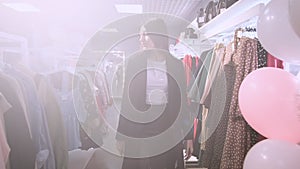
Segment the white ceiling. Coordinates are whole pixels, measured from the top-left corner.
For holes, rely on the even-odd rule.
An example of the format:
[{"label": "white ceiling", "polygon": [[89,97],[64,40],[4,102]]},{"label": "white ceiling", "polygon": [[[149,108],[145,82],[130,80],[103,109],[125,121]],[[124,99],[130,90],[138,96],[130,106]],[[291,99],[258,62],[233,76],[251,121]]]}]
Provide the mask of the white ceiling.
[{"label": "white ceiling", "polygon": [[[0,14],[1,18],[0,27],[0,32],[4,32],[19,35],[24,37],[28,40],[30,49],[49,48],[49,46],[60,48],[65,48],[66,50],[77,51],[86,43],[89,38],[95,34],[98,30],[112,22],[117,20],[122,17],[129,16],[129,14],[121,14],[116,11],[114,4],[143,4],[143,12],[155,12],[173,15],[188,20],[189,23],[195,19],[197,10],[202,3],[208,0],[0,0]],[[41,10],[38,12],[32,13],[28,12],[19,12],[7,7],[2,4],[4,2],[25,2],[34,6]],[[118,31],[128,31],[131,29],[130,25],[125,23],[121,30],[119,28]],[[106,33],[111,36],[118,33]]]}]

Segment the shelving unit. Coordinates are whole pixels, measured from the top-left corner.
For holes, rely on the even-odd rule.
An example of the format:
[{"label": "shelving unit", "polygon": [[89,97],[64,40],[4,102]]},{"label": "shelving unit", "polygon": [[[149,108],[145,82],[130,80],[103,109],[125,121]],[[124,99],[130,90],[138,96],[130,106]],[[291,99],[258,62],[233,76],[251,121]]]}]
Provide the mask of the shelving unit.
[{"label": "shelving unit", "polygon": [[[202,41],[203,40],[208,39],[221,33],[228,32],[232,32],[239,25],[250,20],[255,16],[259,16],[262,11],[264,8],[265,4],[269,2],[271,0],[240,0],[234,4],[221,14],[220,14],[207,23],[196,31]],[[196,19],[192,22],[191,26],[193,27],[197,27],[196,23],[197,25]]]}]

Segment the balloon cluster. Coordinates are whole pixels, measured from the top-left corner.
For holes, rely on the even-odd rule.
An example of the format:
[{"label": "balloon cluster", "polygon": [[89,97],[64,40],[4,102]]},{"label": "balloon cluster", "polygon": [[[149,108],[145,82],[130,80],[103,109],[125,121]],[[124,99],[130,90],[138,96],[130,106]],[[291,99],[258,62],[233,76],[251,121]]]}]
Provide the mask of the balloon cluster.
[{"label": "balloon cluster", "polygon": [[271,54],[276,57],[287,62],[299,64],[300,62],[300,25],[299,27],[300,5],[299,0],[271,0],[267,5],[264,10],[259,17],[257,25],[257,32],[258,38],[262,44],[265,49]]},{"label": "balloon cluster", "polygon": [[[261,68],[251,73],[245,78],[240,87],[239,94],[239,105],[242,113],[245,119],[252,128],[268,139],[260,142],[253,146],[247,154],[244,163],[244,169],[300,169],[300,145],[296,145],[300,143],[300,82],[294,75],[284,70],[276,68]],[[269,53],[286,62],[300,64],[300,0],[271,0],[266,6],[263,12],[260,14],[257,25],[257,30],[258,38],[263,46]]]}]

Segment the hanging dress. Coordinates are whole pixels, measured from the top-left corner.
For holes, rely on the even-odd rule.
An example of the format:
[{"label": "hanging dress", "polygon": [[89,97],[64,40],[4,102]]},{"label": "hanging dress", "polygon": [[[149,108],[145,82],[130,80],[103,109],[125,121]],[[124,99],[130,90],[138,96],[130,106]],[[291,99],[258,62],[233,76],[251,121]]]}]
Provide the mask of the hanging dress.
[{"label": "hanging dress", "polygon": [[247,123],[243,118],[240,110],[238,104],[238,95],[240,86],[243,80],[248,74],[257,69],[258,64],[257,49],[257,41],[246,37],[242,37],[234,55],[236,55],[237,61],[236,77],[229,112],[229,118],[226,137],[222,155],[220,169],[242,169],[245,156],[249,150],[257,141],[257,134]]}]

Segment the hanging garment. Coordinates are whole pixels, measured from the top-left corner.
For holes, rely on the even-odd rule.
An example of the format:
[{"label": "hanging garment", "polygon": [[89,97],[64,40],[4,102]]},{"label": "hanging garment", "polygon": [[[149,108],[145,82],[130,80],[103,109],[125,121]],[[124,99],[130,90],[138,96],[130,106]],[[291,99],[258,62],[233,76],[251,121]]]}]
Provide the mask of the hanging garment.
[{"label": "hanging garment", "polygon": [[[229,61],[229,63],[225,64],[223,67],[226,79],[226,101],[224,111],[216,129],[206,142],[206,151],[203,152],[203,156],[200,163],[202,167],[206,167],[210,169],[219,169],[221,161],[224,144],[226,138],[226,134],[228,121],[228,115],[231,101],[236,72],[235,73],[236,66],[234,62],[233,61]],[[217,98],[216,98],[211,101],[215,102]],[[219,82],[219,83],[222,81],[216,81],[216,83]]]},{"label": "hanging garment", "polygon": [[[102,145],[103,143],[104,131],[103,129],[106,124],[105,123],[103,118],[103,114],[99,112],[105,111],[103,109],[99,110],[99,107],[97,105],[97,101],[96,97],[97,93],[97,88],[93,80],[93,72],[85,71],[87,70],[83,70],[79,72],[78,73],[78,77],[74,80],[77,85],[78,85],[80,90],[79,90],[76,95],[81,99],[81,101],[75,103],[77,107],[81,107],[80,109],[83,111],[79,112],[79,118],[82,129],[81,132],[81,137],[82,147],[83,149],[96,148]],[[92,141],[90,137],[94,139]]]},{"label": "hanging garment", "polygon": [[189,55],[185,55],[185,56],[182,61],[183,61],[184,66],[185,70],[186,81],[187,85],[189,85],[191,76],[191,67],[192,63],[191,56]]},{"label": "hanging garment", "polygon": [[[210,91],[211,91],[211,87],[214,80],[217,75],[220,68],[221,62],[222,61],[221,58],[223,58],[224,53],[225,49],[222,44],[217,44],[215,48],[211,57],[212,57],[211,62],[208,69],[207,79],[205,85],[204,91],[200,102],[203,103],[204,103],[208,96]],[[211,99],[210,97],[209,99]]]},{"label": "hanging garment", "polygon": [[[104,72],[103,75],[107,85],[109,84],[108,88],[107,88],[109,96],[110,97],[114,96],[115,97],[121,97],[123,92],[124,79],[123,74],[124,65],[123,64],[119,64],[115,66],[116,68],[115,75],[114,73],[113,78],[111,84],[108,83],[107,76]],[[112,87],[109,87],[110,86]]]},{"label": "hanging garment", "polygon": [[34,169],[35,165],[36,155],[36,151],[29,130],[29,126],[26,120],[24,110],[21,104],[21,98],[24,102],[24,97],[19,97],[22,92],[21,91],[20,87],[16,81],[10,77],[0,72],[0,91],[11,105],[12,107],[4,114],[5,132],[6,130],[7,141],[11,150],[9,156],[9,163],[10,169]]},{"label": "hanging garment", "polygon": [[[196,128],[194,140],[193,139],[194,145],[194,150],[193,155],[197,157],[198,157],[200,149],[200,141],[197,139],[200,137],[202,130],[202,115],[203,107],[201,103],[200,105],[200,100],[204,91],[204,86],[206,78],[205,75],[207,76],[208,70],[210,63],[212,52],[212,50],[209,50],[202,52],[200,57],[198,60],[198,65],[196,68],[192,77],[192,81],[188,87],[188,96],[187,96],[190,103],[190,107],[193,112],[197,114],[196,124],[195,122],[194,124],[194,128]],[[199,85],[202,84],[202,86]]]},{"label": "hanging garment", "polygon": [[70,73],[66,71],[60,71],[53,74],[48,75],[49,80],[52,84],[55,92],[56,99],[58,102],[60,109],[61,112],[63,116],[63,121],[65,126],[67,139],[68,151],[76,149],[80,147],[81,147],[79,124],[76,111],[75,112],[74,101],[73,92],[75,92],[75,90],[79,90],[78,86],[72,85],[72,80],[75,75]]},{"label": "hanging garment", "polygon": [[44,106],[45,113],[47,118],[48,126],[54,154],[55,158],[55,168],[58,169],[67,169],[68,167],[68,152],[67,139],[62,114],[54,93],[54,89],[52,88],[50,84],[51,84],[45,76],[41,75],[36,75],[34,78],[37,87],[39,98]]},{"label": "hanging garment", "polygon": [[86,150],[90,149],[91,148],[98,148],[100,144],[101,145],[103,144],[102,135],[103,134],[96,131],[94,132],[98,134],[96,138],[97,143],[94,142],[90,137],[92,133],[93,130],[91,130],[97,123],[101,124],[103,122],[99,121],[96,123],[93,121],[97,120],[98,116],[97,107],[92,103],[95,103],[94,97],[91,91],[93,91],[92,90],[89,85],[88,81],[82,73],[82,72],[77,74],[74,78],[73,83],[81,90],[76,90],[73,92],[74,96],[74,104],[77,114],[80,125],[80,135],[81,145],[82,143],[81,149]]},{"label": "hanging garment", "polygon": [[[194,146],[193,156],[198,157],[199,152],[200,148],[200,144],[198,141],[199,136],[201,132],[201,124],[202,126],[201,119],[202,115],[200,112],[202,111],[202,107],[199,103],[191,102],[189,98],[188,99],[189,107],[192,113],[197,115],[194,120],[194,125],[193,132],[194,130],[193,137],[193,148]],[[189,90],[194,83],[199,70],[203,63],[201,59],[197,56],[191,58],[192,61],[190,69],[186,66],[186,62],[185,65],[185,70],[187,71],[191,71],[190,78],[190,82],[189,80],[187,84],[187,88],[188,92]],[[188,54],[187,56],[189,56]]]},{"label": "hanging garment", "polygon": [[209,165],[210,159],[207,157],[211,157],[211,154],[213,150],[211,145],[214,140],[215,136],[213,134],[215,131],[219,123],[223,113],[225,107],[226,95],[226,81],[224,72],[220,69],[217,73],[218,73],[213,83],[212,84],[210,94],[211,92],[211,100],[210,107],[208,111],[207,117],[205,120],[205,124],[204,128],[205,132],[205,140],[203,140],[205,143],[205,149],[202,154],[201,157],[201,167],[210,168],[208,167]]},{"label": "hanging garment", "polygon": [[10,149],[9,144],[8,146],[5,130],[4,119],[4,115],[11,107],[11,106],[7,101],[5,97],[4,97],[2,93],[0,93],[0,167],[1,169],[5,169],[6,164],[8,161],[8,160]]},{"label": "hanging garment", "polygon": [[280,68],[283,69],[284,67],[283,65],[283,61],[273,56],[269,53],[267,55],[267,66],[270,67]]},{"label": "hanging garment", "polygon": [[258,68],[267,67],[267,56],[268,52],[264,49],[259,41],[258,41],[257,45],[258,44],[257,48],[258,52],[257,50],[258,54]]},{"label": "hanging garment", "polygon": [[33,79],[19,71],[13,68],[6,68],[5,72],[16,79],[21,88],[25,98],[25,102],[27,106],[27,111],[29,116],[30,124],[30,129],[32,134],[32,138],[35,146],[37,157],[37,168],[51,169],[55,169],[55,162],[53,150],[49,132],[46,116],[40,101],[38,97],[37,91]]},{"label": "hanging garment", "polygon": [[[111,104],[112,100],[106,77],[106,75],[101,71],[97,71],[95,74],[95,86],[97,89],[96,97],[98,108],[104,119],[105,116],[105,113],[109,105]],[[114,85],[119,85],[120,82],[118,82],[119,78],[116,79],[114,78],[113,82],[117,83]],[[113,90],[117,90],[116,86],[111,89]],[[119,92],[115,92],[119,94],[117,95],[122,94]],[[114,75],[117,76],[119,75]],[[121,87],[123,86],[118,86]]]},{"label": "hanging garment", "polygon": [[[236,70],[236,66],[234,62],[233,61],[233,56],[232,43],[230,43],[226,46],[225,53],[222,60],[223,64],[224,64],[223,69],[225,73],[226,81],[226,102],[223,114],[215,132],[213,134],[207,141],[207,146],[209,150],[210,148],[211,153],[208,153],[207,164],[208,167],[212,169],[219,169],[221,161],[224,144],[226,138],[226,134],[228,121],[228,116],[230,105],[231,100],[232,98],[233,88],[235,80]],[[205,153],[204,155],[204,160],[205,158]]]},{"label": "hanging garment", "polygon": [[[200,67],[194,83],[188,93],[188,98],[193,102],[199,103],[200,104],[204,104],[200,102],[203,95],[205,88],[205,84],[207,79],[209,67],[212,60],[213,49],[202,53],[200,59],[205,58],[201,67]],[[202,57],[203,56],[205,57]]]},{"label": "hanging garment", "polygon": [[[95,97],[99,112],[101,117],[105,123],[103,124],[102,131],[103,135],[108,135],[109,131],[107,130],[109,130],[106,117],[106,113],[110,105],[112,105],[112,101],[113,101],[109,88],[105,73],[102,71],[97,71],[95,74],[95,81],[94,83],[96,92]],[[121,95],[120,90],[122,90],[122,88],[121,89],[117,89],[119,82],[120,78],[118,73],[120,73],[121,72],[116,72],[112,80],[112,84],[110,84],[111,88],[114,92],[114,96],[116,97],[120,97]],[[119,86],[120,87],[122,87],[123,86]]]},{"label": "hanging garment", "polygon": [[257,134],[247,123],[243,118],[240,110],[238,104],[238,95],[240,86],[243,80],[248,74],[257,69],[258,64],[257,53],[257,41],[243,36],[240,40],[240,43],[236,50],[234,54],[237,58],[237,72],[233,92],[229,113],[229,118],[226,137],[222,157],[220,168],[223,169],[239,169],[243,168],[243,164],[245,156],[249,150],[257,141]]}]

